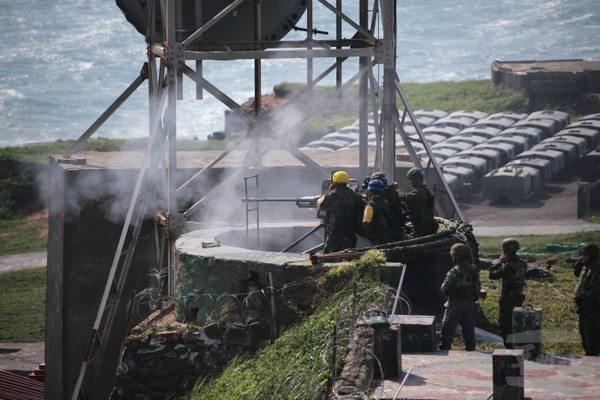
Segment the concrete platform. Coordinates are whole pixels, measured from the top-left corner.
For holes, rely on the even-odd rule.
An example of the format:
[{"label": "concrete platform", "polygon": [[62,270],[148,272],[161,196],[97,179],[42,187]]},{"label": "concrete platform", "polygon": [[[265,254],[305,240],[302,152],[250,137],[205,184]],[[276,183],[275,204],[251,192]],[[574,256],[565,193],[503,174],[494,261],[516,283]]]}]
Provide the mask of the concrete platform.
[{"label": "concrete platform", "polygon": [[[393,381],[387,380],[375,387],[371,399],[412,399],[483,400],[490,399],[493,392],[492,369],[492,353],[456,351],[438,351],[434,353],[402,354],[403,376]],[[525,381],[525,397],[529,399],[549,400],[584,399],[599,399],[598,384],[600,380],[600,357],[542,355],[535,361],[524,361]],[[409,368],[413,368],[400,392],[396,395],[403,379]]]},{"label": "concrete platform", "polygon": [[43,343],[0,343],[0,369],[12,372],[19,375],[26,376],[28,375],[38,368],[39,364],[44,363],[45,344]]}]

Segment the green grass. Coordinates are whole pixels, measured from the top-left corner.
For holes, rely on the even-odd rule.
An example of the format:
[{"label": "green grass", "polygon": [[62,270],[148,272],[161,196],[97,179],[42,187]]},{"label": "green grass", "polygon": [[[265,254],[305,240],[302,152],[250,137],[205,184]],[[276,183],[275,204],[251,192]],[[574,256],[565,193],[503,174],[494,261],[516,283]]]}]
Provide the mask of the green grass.
[{"label": "green grass", "polygon": [[471,80],[456,82],[414,83],[403,84],[402,88],[412,110],[425,109],[439,109],[449,112],[461,110],[475,110],[484,112],[489,114],[507,111],[524,112],[529,112],[527,98],[524,92],[509,89],[493,85],[490,80]]},{"label": "green grass", "polygon": [[[600,230],[596,231],[580,232],[568,234],[552,235],[516,235],[514,236],[519,242],[523,250],[526,246],[529,252],[548,253],[547,245],[552,244],[572,245],[582,243],[600,243]],[[477,237],[481,253],[487,253],[496,254],[500,252],[500,244],[504,238],[494,237]]]},{"label": "green grass", "polygon": [[34,343],[35,342],[44,342],[45,320],[46,276],[46,267],[0,274],[0,342]]},{"label": "green grass", "polygon": [[[72,140],[67,141],[62,141],[39,143],[33,143],[20,146],[0,148],[0,159],[9,159],[21,162],[34,162],[47,164],[49,156],[56,155],[61,155],[76,141]],[[147,138],[131,139],[116,139],[99,138],[95,139],[90,139],[83,144],[80,151],[96,151],[100,152],[128,150],[144,150],[147,143]],[[214,141],[184,140],[182,139],[177,142],[178,150],[183,151],[220,150],[224,149],[227,143],[223,141]]]},{"label": "green grass", "polygon": [[[270,346],[266,347],[252,358],[246,360],[239,358],[233,361],[221,376],[213,381],[200,381],[190,398],[194,400],[245,399],[315,399],[324,398],[328,380],[331,376],[332,342],[333,327],[337,325],[338,343],[347,343],[350,336],[350,329],[355,317],[382,300],[386,289],[376,282],[377,271],[384,259],[380,252],[370,251],[359,260],[333,268],[319,285],[316,312],[299,325],[287,331]],[[343,359],[346,349],[341,347],[337,356]],[[352,294],[356,283],[356,297]]]},{"label": "green grass", "polygon": [[0,220],[0,255],[14,254],[35,251],[42,251],[47,249],[48,217],[46,213],[40,213],[32,215],[8,220]]},{"label": "green grass", "polygon": [[[533,307],[542,309],[542,329],[543,351],[548,354],[567,354],[582,355],[583,351],[580,342],[577,324],[578,318],[574,311],[572,297],[578,279],[573,274],[568,259],[562,259],[550,267],[554,277],[552,281],[546,281],[527,279],[524,293],[526,298],[524,305],[529,305]],[[478,318],[477,327],[499,335],[497,324],[498,304],[501,281],[488,279],[488,271],[482,270],[481,275],[482,286],[487,290],[487,297],[479,302],[482,312]],[[479,343],[476,349],[480,351],[489,351],[495,348],[502,348],[501,344],[493,344]],[[458,339],[455,344],[455,348],[462,349],[462,345]]]}]

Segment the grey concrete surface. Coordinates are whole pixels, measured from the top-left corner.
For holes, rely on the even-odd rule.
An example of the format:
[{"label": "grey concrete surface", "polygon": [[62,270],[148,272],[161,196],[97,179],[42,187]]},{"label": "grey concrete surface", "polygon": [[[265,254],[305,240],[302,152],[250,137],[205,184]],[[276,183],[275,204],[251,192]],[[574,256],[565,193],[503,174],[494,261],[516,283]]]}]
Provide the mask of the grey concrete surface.
[{"label": "grey concrete surface", "polygon": [[47,251],[39,251],[37,252],[31,252],[2,256],[0,256],[0,273],[10,272],[24,269],[42,267],[46,267],[47,263]]},{"label": "grey concrete surface", "polygon": [[38,368],[39,364],[44,363],[44,357],[45,343],[0,343],[0,369],[12,372],[21,375],[26,376]]}]

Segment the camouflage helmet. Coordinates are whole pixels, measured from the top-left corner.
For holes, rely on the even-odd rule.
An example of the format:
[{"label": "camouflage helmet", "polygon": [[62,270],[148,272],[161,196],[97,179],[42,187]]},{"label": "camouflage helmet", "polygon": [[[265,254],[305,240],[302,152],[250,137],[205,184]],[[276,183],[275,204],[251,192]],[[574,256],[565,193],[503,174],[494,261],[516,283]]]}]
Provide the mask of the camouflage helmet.
[{"label": "camouflage helmet", "polygon": [[335,172],[332,177],[332,182],[336,184],[348,184],[350,179],[348,173],[344,171],[340,170],[340,171]]},{"label": "camouflage helmet", "polygon": [[581,251],[581,255],[585,254],[589,255],[591,260],[596,260],[600,255],[600,249],[598,245],[592,244],[588,244],[582,248]]},{"label": "camouflage helmet", "polygon": [[410,169],[407,174],[408,179],[412,180],[415,179],[422,179],[425,177],[425,173],[419,168],[414,167]]},{"label": "camouflage helmet", "polygon": [[465,244],[461,243],[455,243],[450,249],[450,255],[456,260],[462,260],[471,261],[472,259],[471,251],[469,249]]},{"label": "camouflage helmet", "polygon": [[501,250],[505,253],[510,254],[514,254],[519,250],[520,246],[519,242],[514,238],[507,238],[502,241],[501,246]]},{"label": "camouflage helmet", "polygon": [[388,183],[388,179],[386,175],[382,172],[376,172],[372,174],[370,178],[372,180],[376,179],[382,181],[386,187]]}]

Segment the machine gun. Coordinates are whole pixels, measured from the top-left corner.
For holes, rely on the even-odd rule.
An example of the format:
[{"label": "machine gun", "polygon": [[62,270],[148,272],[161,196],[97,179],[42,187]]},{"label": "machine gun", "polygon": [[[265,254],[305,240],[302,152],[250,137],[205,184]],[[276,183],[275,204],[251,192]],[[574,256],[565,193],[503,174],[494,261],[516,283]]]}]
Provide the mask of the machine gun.
[{"label": "machine gun", "polygon": [[[298,198],[242,198],[242,202],[246,203],[275,202],[291,202],[295,203],[298,208],[317,208],[317,202],[321,195],[317,195],[315,196],[305,196]],[[325,219],[325,212],[322,210],[317,210],[317,217],[321,219]]]}]

